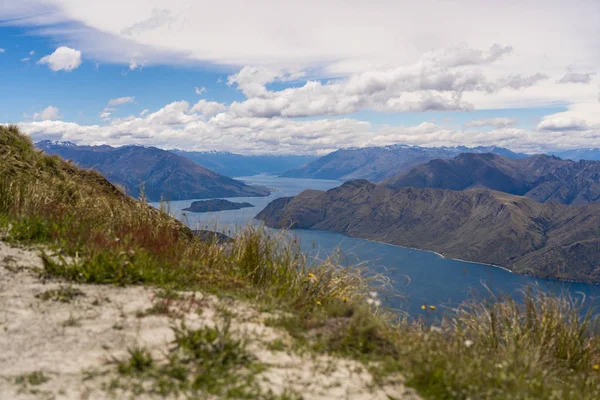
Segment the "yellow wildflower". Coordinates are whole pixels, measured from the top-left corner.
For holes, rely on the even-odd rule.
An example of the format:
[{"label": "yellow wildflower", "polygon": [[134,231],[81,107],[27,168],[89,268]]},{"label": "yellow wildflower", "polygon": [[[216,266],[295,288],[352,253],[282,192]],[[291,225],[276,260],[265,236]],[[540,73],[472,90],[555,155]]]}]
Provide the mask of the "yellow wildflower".
[{"label": "yellow wildflower", "polygon": [[343,302],[346,303],[350,300],[349,299],[346,295],[344,298],[343,296]]},{"label": "yellow wildflower", "polygon": [[307,277],[312,280],[316,279],[316,277],[313,273],[309,273],[308,272]]},{"label": "yellow wildflower", "polygon": [[437,308],[433,305],[430,305],[429,307],[430,309],[435,311],[436,309]]},{"label": "yellow wildflower", "polygon": [[317,306],[321,306],[323,304],[321,302],[317,300],[316,303]]},{"label": "yellow wildflower", "polygon": [[600,365],[596,364],[594,365],[593,365],[592,369],[595,371],[599,371],[600,369]]},{"label": "yellow wildflower", "polygon": [[423,310],[425,310],[427,308],[426,305],[422,305],[421,308]]}]

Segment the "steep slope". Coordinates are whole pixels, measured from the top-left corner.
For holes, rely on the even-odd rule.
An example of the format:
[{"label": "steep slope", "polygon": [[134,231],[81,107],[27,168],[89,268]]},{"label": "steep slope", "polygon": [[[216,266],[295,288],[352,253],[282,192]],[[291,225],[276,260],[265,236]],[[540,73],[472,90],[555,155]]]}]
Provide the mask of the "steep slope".
[{"label": "steep slope", "polygon": [[491,152],[514,158],[521,158],[527,156],[515,153],[507,149],[496,147],[484,147],[468,148],[463,146],[455,147],[449,147],[431,148],[415,146],[395,145],[396,146],[374,147],[351,149],[341,149],[320,158],[298,169],[285,172],[282,176],[295,178],[334,179],[342,180],[365,179],[374,182],[379,182],[410,169],[416,165],[422,164],[437,158],[452,158],[463,152],[469,152],[482,153]]},{"label": "steep slope", "polygon": [[384,184],[390,188],[398,188],[406,186],[421,188],[427,187],[460,190],[476,187],[482,187],[527,197],[540,202],[556,202],[564,204],[585,204],[600,200],[600,162],[592,161],[582,161],[576,162],[545,155],[538,155],[522,159],[512,159],[489,153],[485,154],[464,153],[452,159],[446,160],[440,159],[432,160],[425,164],[415,167],[409,171],[386,180]]},{"label": "steep slope", "polygon": [[[264,321],[275,316],[259,310],[255,305],[220,298],[214,295],[197,291],[182,294],[176,299],[163,299],[165,291],[142,286],[119,287],[106,285],[67,285],[63,282],[46,280],[36,271],[45,268],[42,259],[34,252],[8,246],[0,241],[0,278],[3,284],[0,291],[0,308],[3,312],[3,333],[0,337],[0,368],[2,375],[0,382],[0,397],[4,400],[59,399],[159,399],[198,398],[226,399],[232,396],[201,393],[169,394],[164,388],[160,395],[145,393],[137,385],[129,383],[126,375],[116,370],[131,349],[144,349],[156,366],[164,362],[164,354],[173,354],[177,331],[173,328],[184,324],[197,332],[220,333],[210,328],[217,327],[244,341],[244,348],[253,359],[260,360],[261,370],[260,381],[265,393],[253,392],[243,398],[275,399],[274,393],[301,393],[304,399],[388,399],[421,400],[416,393],[402,384],[373,386],[373,378],[359,362],[323,355],[297,354],[284,349],[273,349],[272,342],[288,343],[291,339],[286,331],[266,325]],[[187,371],[181,367],[192,364],[188,359],[179,366],[180,377],[172,385],[186,378]],[[39,377],[39,382],[28,384],[26,376]],[[170,312],[158,313],[152,311],[166,305]],[[115,381],[120,383],[118,392],[109,388]],[[152,380],[144,380],[145,388],[153,386]],[[235,379],[248,380],[247,376],[240,374]],[[222,315],[235,315],[224,322]],[[213,384],[214,376],[209,376],[209,382]]]},{"label": "steep slope", "polygon": [[538,276],[600,283],[600,204],[576,207],[552,203],[542,204],[526,198],[484,189],[472,189],[461,191],[427,188],[405,187],[394,189],[360,180],[346,183],[338,188],[327,191],[306,191],[293,198],[280,198],[270,203],[257,217],[271,227],[281,227],[328,230],[356,237],[439,252],[450,257],[504,266],[516,272]]},{"label": "steep slope", "polygon": [[175,149],[170,151],[226,176],[233,177],[248,176],[262,174],[279,174],[292,169],[298,168],[317,159],[317,156],[303,155],[244,155],[227,152],[192,152]]},{"label": "steep slope", "polygon": [[59,143],[46,141],[35,144],[38,148],[49,154],[55,154],[72,161],[82,167],[95,169],[103,174],[110,182],[122,186],[128,194],[134,197],[139,197],[143,185],[147,198],[151,201],[222,197],[239,197],[266,196],[270,193],[267,188],[253,187],[214,172],[194,162],[170,152],[151,147],[129,146],[115,148],[108,146],[78,146],[68,143]]},{"label": "steep slope", "polygon": [[[384,329],[389,329],[363,300],[371,288],[348,268],[341,269],[329,263],[309,266],[315,275],[323,277],[315,286],[307,280],[300,250],[281,243],[252,227],[232,240],[204,231],[194,233],[170,215],[125,195],[96,171],[81,169],[70,162],[35,149],[29,138],[21,134],[16,126],[0,126],[0,302],[2,333],[0,340],[0,399],[63,398],[67,399],[162,398],[244,398],[419,399],[402,384],[404,377],[392,370],[383,380],[372,375],[360,358],[346,349],[357,349],[367,336],[376,344],[361,348],[360,356],[398,354]],[[326,340],[337,345],[320,349],[320,353],[298,355],[293,350],[300,338],[288,334],[285,323],[294,317],[294,329],[311,348]],[[317,302],[324,304],[317,320],[313,317],[305,329],[302,316],[316,313]],[[344,310],[344,324],[340,325],[339,310]],[[223,299],[208,293],[228,294]]]}]

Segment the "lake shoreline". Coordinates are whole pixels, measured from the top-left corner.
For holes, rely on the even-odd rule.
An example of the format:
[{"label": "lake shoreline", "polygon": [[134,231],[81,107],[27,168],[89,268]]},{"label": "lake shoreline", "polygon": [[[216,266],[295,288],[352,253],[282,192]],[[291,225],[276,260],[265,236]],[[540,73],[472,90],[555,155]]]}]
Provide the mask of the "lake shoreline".
[{"label": "lake shoreline", "polygon": [[[368,264],[369,270],[381,272],[392,280],[390,291],[394,294],[401,294],[404,300],[390,299],[390,307],[404,310],[411,316],[422,315],[421,305],[423,301],[434,304],[457,304],[472,297],[473,289],[480,291],[482,282],[489,286],[495,293],[513,293],[526,287],[538,284],[544,291],[559,294],[564,290],[571,295],[583,293],[596,304],[600,304],[600,286],[579,282],[535,277],[511,271],[503,267],[448,257],[435,251],[410,247],[380,241],[354,237],[326,230],[301,229],[286,231],[292,235],[296,235],[301,240],[303,251],[307,254],[315,250],[311,243],[316,243],[320,258],[328,254],[333,255],[340,250],[346,257],[342,261],[350,266],[363,261]],[[255,204],[255,208],[205,213],[183,212],[184,218],[181,210],[189,206],[191,200],[171,202],[171,212],[184,221],[189,226],[199,229],[215,229],[229,236],[241,226],[262,223],[253,217],[272,201],[281,197],[292,197],[306,189],[325,190],[339,186],[341,182],[335,181],[269,177],[259,176],[242,179],[250,184],[257,184],[280,190],[266,197],[238,198],[223,198],[235,202],[245,201]],[[400,275],[410,277],[410,284],[406,284]],[[277,234],[280,230],[273,229],[273,235]],[[426,253],[434,253],[435,257]]]},{"label": "lake shoreline", "polygon": [[[583,284],[587,285],[600,286],[600,283],[593,283],[575,280],[546,277],[541,277],[533,275],[524,274],[520,274],[505,267],[493,264],[481,262],[466,260],[457,258],[447,257],[436,251],[413,247],[399,245],[365,238],[347,235],[342,233],[327,230],[307,229],[303,229],[309,231],[317,231],[334,233],[342,235],[346,237],[389,246],[419,251],[423,252],[432,253],[443,259],[450,260],[472,264],[493,267],[507,272],[513,275],[527,277],[549,281],[569,283]],[[271,228],[280,230],[280,228]],[[292,232],[295,230],[290,230],[288,231]]]},{"label": "lake shoreline", "polygon": [[[368,241],[369,242],[407,249],[432,253],[444,259],[451,260],[479,265],[488,266],[501,269],[512,274],[520,275],[509,269],[505,267],[488,263],[466,260],[461,259],[457,258],[447,257],[440,253],[436,251],[413,247],[399,245],[376,240],[368,239],[360,237],[352,236],[337,232],[332,233],[338,233],[347,237],[352,238]],[[327,230],[319,230],[326,232],[333,232]],[[549,278],[539,278],[542,279],[551,279]],[[313,231],[319,231],[318,229]],[[565,281],[564,279],[559,281]]]}]

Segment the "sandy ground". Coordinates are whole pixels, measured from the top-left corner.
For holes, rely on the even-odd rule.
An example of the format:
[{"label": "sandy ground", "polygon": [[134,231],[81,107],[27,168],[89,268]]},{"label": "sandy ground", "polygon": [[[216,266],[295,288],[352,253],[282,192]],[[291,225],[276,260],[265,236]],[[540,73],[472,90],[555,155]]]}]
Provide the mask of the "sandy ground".
[{"label": "sandy ground", "polygon": [[[0,399],[76,399],[149,398],[148,395],[109,392],[104,389],[109,381],[118,375],[115,360],[125,358],[128,349],[135,346],[145,346],[158,358],[166,353],[173,339],[172,325],[174,317],[159,315],[140,316],[140,312],[151,308],[156,299],[155,289],[143,287],[120,287],[89,285],[71,285],[58,281],[42,281],[34,269],[43,267],[37,252],[13,247],[0,241]],[[325,356],[301,355],[291,352],[270,350],[268,344],[276,340],[288,343],[292,341],[286,332],[266,326],[263,321],[272,315],[258,312],[248,304],[196,293],[187,293],[179,308],[181,312],[176,318],[185,320],[190,327],[215,326],[222,322],[223,309],[232,317],[231,329],[248,341],[248,350],[268,367],[259,378],[262,389],[277,394],[292,390],[306,399],[419,399],[412,390],[404,387],[401,377],[387,387],[373,387],[371,375],[357,362]],[[70,302],[39,298],[46,292],[62,287],[71,287],[82,292]],[[32,373],[41,373],[47,380],[42,383],[27,380]]]}]

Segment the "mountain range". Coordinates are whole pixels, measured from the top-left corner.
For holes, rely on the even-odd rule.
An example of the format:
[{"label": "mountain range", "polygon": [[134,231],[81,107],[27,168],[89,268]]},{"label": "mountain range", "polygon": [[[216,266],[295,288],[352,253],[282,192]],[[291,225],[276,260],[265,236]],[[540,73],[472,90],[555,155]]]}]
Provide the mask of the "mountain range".
[{"label": "mountain range", "polygon": [[197,163],[218,173],[231,177],[249,176],[263,174],[277,175],[289,170],[297,168],[316,160],[319,156],[305,155],[243,155],[227,152],[218,152],[214,151],[206,152],[194,152],[175,149],[170,151]]},{"label": "mountain range", "polygon": [[460,190],[477,187],[481,187],[527,197],[540,202],[554,202],[578,205],[600,201],[600,161],[581,161],[564,160],[554,156],[539,155],[518,159],[513,159],[490,153],[483,154],[465,153],[451,159],[435,159],[389,179],[384,182],[385,186],[393,189],[408,186],[419,188],[427,187]]},{"label": "mountain range", "polygon": [[562,151],[558,151],[547,153],[564,159],[568,159],[576,161],[581,160],[589,160],[600,161],[600,148],[582,148],[580,149],[566,150]]},{"label": "mountain range", "polygon": [[493,153],[516,159],[528,157],[527,155],[513,152],[507,149],[494,146],[469,148],[464,146],[452,147],[426,147],[399,145],[391,146],[341,149],[324,156],[299,168],[282,173],[281,177],[298,178],[329,179],[340,180],[366,179],[373,182],[379,182],[406,171],[415,166],[439,158],[451,158],[465,152],[480,153]]},{"label": "mountain range", "polygon": [[81,167],[93,169],[101,173],[112,183],[121,186],[130,196],[139,197],[143,188],[146,198],[151,201],[195,199],[222,197],[240,197],[267,196],[270,192],[267,188],[251,186],[210,170],[182,156],[153,147],[131,146],[116,147],[106,146],[80,146],[67,142],[42,141],[37,143],[36,147],[49,154],[55,154],[72,161]]},{"label": "mountain range", "polygon": [[276,199],[256,216],[269,227],[329,230],[355,237],[439,252],[450,257],[502,266],[518,273],[543,277],[600,283],[600,203],[594,203],[583,206],[569,206],[553,202],[541,203],[525,197],[479,188],[458,191],[445,189],[404,187],[390,188],[383,184],[374,184],[364,180],[357,180],[328,191],[307,190],[296,196]]}]

